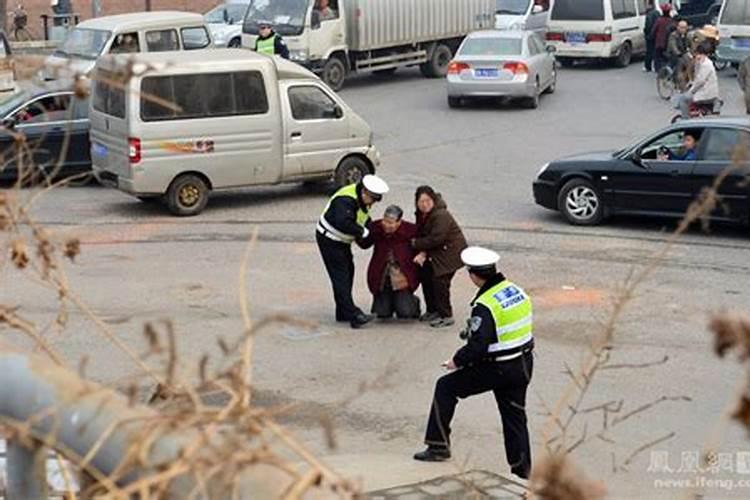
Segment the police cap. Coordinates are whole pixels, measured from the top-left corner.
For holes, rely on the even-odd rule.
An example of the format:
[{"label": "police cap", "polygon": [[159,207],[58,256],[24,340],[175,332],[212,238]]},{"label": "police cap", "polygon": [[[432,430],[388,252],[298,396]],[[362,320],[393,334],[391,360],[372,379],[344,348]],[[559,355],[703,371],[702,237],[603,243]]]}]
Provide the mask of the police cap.
[{"label": "police cap", "polygon": [[375,175],[368,174],[364,176],[362,180],[362,184],[365,189],[373,195],[378,200],[382,199],[383,195],[389,192],[389,187],[387,183],[381,178]]},{"label": "police cap", "polygon": [[481,247],[467,247],[461,254],[461,258],[464,264],[471,270],[478,270],[494,268],[495,264],[500,260],[500,256],[494,251]]}]

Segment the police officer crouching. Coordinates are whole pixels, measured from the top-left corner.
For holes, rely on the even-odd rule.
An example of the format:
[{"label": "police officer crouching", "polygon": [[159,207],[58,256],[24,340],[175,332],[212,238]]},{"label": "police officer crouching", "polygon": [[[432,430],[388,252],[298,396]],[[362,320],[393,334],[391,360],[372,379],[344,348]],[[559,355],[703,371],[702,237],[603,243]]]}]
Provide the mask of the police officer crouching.
[{"label": "police officer crouching", "polygon": [[289,50],[283,38],[273,30],[271,22],[266,21],[261,21],[258,23],[259,35],[255,43],[255,52],[262,54],[271,56],[278,55],[285,59],[289,59]]},{"label": "police officer crouching", "polygon": [[368,227],[371,222],[369,214],[370,208],[384,196],[389,190],[387,183],[376,175],[366,175],[359,183],[346,186],[338,190],[329,201],[318,222],[316,230],[316,240],[332,285],[336,307],[336,322],[349,322],[352,328],[360,328],[372,320],[373,316],[366,314],[353,303],[352,292],[355,270],[351,248],[352,243],[366,239],[370,233]]},{"label": "police officer crouching", "polygon": [[436,385],[425,438],[427,449],[413,456],[418,461],[442,461],[450,458],[450,425],[458,400],[490,391],[494,394],[502,422],[507,459],[512,473],[523,479],[528,479],[531,468],[530,444],[525,411],[526,391],[532,376],[533,362],[532,306],[528,295],[519,287],[506,279],[504,275],[495,269],[500,255],[490,250],[478,247],[469,247],[460,256],[466,266],[471,280],[480,290],[472,302],[472,316],[467,322],[467,329],[460,335],[468,342],[443,364],[451,373],[440,378]]}]

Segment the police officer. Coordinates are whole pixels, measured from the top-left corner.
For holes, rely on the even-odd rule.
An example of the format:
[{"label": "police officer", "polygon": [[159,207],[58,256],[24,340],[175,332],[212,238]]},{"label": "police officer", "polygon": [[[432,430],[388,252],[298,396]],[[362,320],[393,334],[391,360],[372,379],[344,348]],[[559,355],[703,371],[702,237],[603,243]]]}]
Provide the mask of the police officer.
[{"label": "police officer", "polygon": [[255,43],[255,51],[258,53],[271,56],[275,55],[279,55],[285,59],[289,59],[289,50],[283,38],[274,31],[270,22],[266,21],[261,21],[258,23],[259,29],[259,35]]},{"label": "police officer", "polygon": [[346,186],[340,189],[332,196],[318,222],[316,233],[316,240],[332,285],[336,307],[336,321],[349,322],[352,328],[360,328],[371,321],[373,317],[366,314],[354,304],[352,293],[354,274],[354,265],[351,247],[352,242],[365,240],[369,234],[368,226],[371,222],[369,211],[373,204],[381,200],[383,195],[389,191],[387,183],[376,175],[366,175],[359,183]]},{"label": "police officer", "polygon": [[458,350],[452,358],[442,365],[452,372],[440,378],[436,385],[425,438],[427,449],[414,455],[415,460],[428,461],[443,461],[450,458],[450,425],[458,400],[490,391],[494,394],[501,417],[507,458],[512,473],[523,479],[528,479],[531,467],[531,457],[525,405],[527,387],[532,377],[533,361],[532,307],[528,294],[495,269],[500,256],[493,251],[478,247],[469,247],[460,255],[468,270],[470,280],[480,289],[472,302],[472,315],[460,337],[467,339],[467,344]]}]

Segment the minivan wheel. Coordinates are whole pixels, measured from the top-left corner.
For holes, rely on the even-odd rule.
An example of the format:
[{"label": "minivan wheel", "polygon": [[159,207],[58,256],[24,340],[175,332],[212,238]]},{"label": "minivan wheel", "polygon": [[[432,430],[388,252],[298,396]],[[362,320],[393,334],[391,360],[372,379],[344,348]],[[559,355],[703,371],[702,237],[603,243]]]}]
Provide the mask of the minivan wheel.
[{"label": "minivan wheel", "polygon": [[354,156],[352,157],[348,157],[341,161],[334,174],[334,182],[337,189],[348,185],[357,183],[366,175],[371,173],[369,164],[363,159],[359,157]]},{"label": "minivan wheel", "polygon": [[603,218],[604,210],[603,203],[600,195],[594,186],[587,180],[580,178],[575,178],[566,183],[560,191],[558,197],[558,208],[570,223],[576,225],[583,225],[587,226],[599,224]]},{"label": "minivan wheel", "polygon": [[209,194],[209,189],[206,183],[201,177],[191,174],[185,174],[174,180],[167,191],[167,203],[170,210],[174,215],[183,216],[191,216],[199,214],[205,207],[207,203]]},{"label": "minivan wheel", "polygon": [[630,42],[625,42],[622,46],[618,55],[615,60],[615,66],[622,68],[629,66],[631,62],[632,58],[632,47]]},{"label": "minivan wheel", "polygon": [[339,57],[331,57],[324,65],[321,76],[324,82],[334,91],[339,91],[343,86],[347,71],[345,65]]},{"label": "minivan wheel", "polygon": [[237,37],[239,38],[234,38],[228,43],[228,47],[231,48],[241,48],[241,38]]}]

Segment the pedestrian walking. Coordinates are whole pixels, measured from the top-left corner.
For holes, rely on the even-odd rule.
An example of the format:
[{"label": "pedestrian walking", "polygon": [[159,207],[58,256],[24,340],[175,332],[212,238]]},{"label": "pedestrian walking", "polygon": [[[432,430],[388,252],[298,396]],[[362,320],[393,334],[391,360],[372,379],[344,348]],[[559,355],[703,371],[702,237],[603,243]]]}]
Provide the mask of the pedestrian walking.
[{"label": "pedestrian walking", "polygon": [[437,193],[429,186],[420,186],[415,192],[415,199],[418,234],[411,244],[418,254],[414,261],[421,266],[420,279],[425,300],[426,312],[420,319],[435,328],[447,327],[454,324],[450,293],[451,282],[457,270],[463,267],[460,255],[467,246],[466,240],[458,224],[449,211],[441,195]]},{"label": "pedestrian walking", "polygon": [[369,212],[374,203],[379,202],[389,189],[385,181],[374,175],[366,175],[360,182],[343,187],[332,196],[319,219],[316,230],[316,241],[331,282],[336,307],[335,316],[337,322],[349,322],[352,328],[360,328],[371,321],[373,317],[366,314],[354,304],[352,293],[355,270],[351,246],[355,241],[361,243],[369,236],[369,226],[371,222]]},{"label": "pedestrian walking", "polygon": [[422,461],[444,461],[451,457],[450,447],[451,423],[458,400],[491,391],[494,395],[502,423],[506,455],[512,473],[523,479],[528,479],[531,468],[531,453],[525,406],[527,388],[532,377],[534,341],[532,327],[532,305],[528,295],[495,268],[499,258],[497,253],[481,247],[470,247],[463,251],[461,256],[468,269],[470,279],[479,290],[472,303],[471,317],[467,322],[467,329],[460,335],[468,342],[442,365],[452,372],[437,380],[425,435],[426,450],[414,455],[414,459]]},{"label": "pedestrian walking", "polygon": [[646,52],[644,62],[644,72],[651,72],[653,69],[655,46],[654,47],[655,41],[652,32],[656,20],[660,17],[659,10],[655,8],[654,0],[649,0],[647,6],[644,33],[646,41]]},{"label": "pedestrian walking", "polygon": [[654,41],[654,56],[655,70],[658,72],[663,66],[667,64],[668,59],[666,53],[669,35],[674,27],[674,21],[671,15],[672,7],[669,3],[665,3],[660,6],[662,14],[655,22],[651,30],[650,35]]},{"label": "pedestrian walking", "polygon": [[417,228],[415,224],[403,220],[403,210],[394,204],[386,208],[383,218],[372,223],[370,234],[365,243],[365,247],[373,246],[373,252],[368,268],[368,286],[373,296],[372,312],[380,319],[389,319],[395,315],[400,319],[418,319],[420,314],[420,305],[418,297],[414,293],[419,286],[418,267],[414,262],[416,254],[410,243],[417,235]]},{"label": "pedestrian walking", "polygon": [[741,89],[744,95],[745,104],[746,108],[746,113],[750,115],[750,56],[742,61],[738,68],[738,82]]},{"label": "pedestrian walking", "polygon": [[258,24],[259,35],[255,43],[255,52],[271,56],[278,55],[285,59],[289,59],[289,50],[283,38],[273,30],[272,24],[268,21],[260,21]]}]

